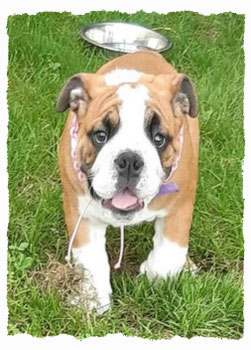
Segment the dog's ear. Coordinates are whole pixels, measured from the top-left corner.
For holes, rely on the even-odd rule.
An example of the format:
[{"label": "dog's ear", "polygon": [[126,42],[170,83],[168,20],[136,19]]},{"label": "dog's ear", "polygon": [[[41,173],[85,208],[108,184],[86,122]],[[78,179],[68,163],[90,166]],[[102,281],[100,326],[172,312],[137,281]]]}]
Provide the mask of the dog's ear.
[{"label": "dog's ear", "polygon": [[178,74],[173,81],[173,87],[175,87],[175,91],[174,96],[172,100],[172,104],[174,113],[177,116],[188,115],[193,118],[197,116],[198,112],[197,99],[195,90],[193,85],[191,81],[186,75]]},{"label": "dog's ear", "polygon": [[75,113],[83,115],[86,112],[88,105],[92,98],[96,97],[96,96],[104,91],[105,87],[104,77],[101,75],[93,74],[81,73],[71,77],[66,83],[62,90],[60,94],[57,102],[56,107],[57,112],[64,112],[69,108],[75,112]]},{"label": "dog's ear", "polygon": [[57,103],[56,108],[57,112],[63,112],[67,110],[69,108],[75,112],[79,109],[81,102],[83,105],[87,105],[90,99],[85,86],[83,74],[77,74],[79,75],[75,75],[68,80],[63,88],[60,93]]}]

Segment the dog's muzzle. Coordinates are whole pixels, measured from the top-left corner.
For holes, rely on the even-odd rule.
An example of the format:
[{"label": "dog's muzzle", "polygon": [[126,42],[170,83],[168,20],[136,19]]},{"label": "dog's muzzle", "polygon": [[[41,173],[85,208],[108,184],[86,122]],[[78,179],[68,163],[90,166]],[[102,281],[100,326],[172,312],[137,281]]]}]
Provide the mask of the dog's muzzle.
[{"label": "dog's muzzle", "polygon": [[128,214],[143,208],[143,201],[137,197],[135,189],[138,182],[140,178],[140,175],[144,165],[144,162],[140,155],[134,152],[130,151],[125,151],[118,155],[114,162],[117,173],[117,192],[112,198],[108,200],[104,200],[102,203],[105,208],[121,214],[127,215]]}]

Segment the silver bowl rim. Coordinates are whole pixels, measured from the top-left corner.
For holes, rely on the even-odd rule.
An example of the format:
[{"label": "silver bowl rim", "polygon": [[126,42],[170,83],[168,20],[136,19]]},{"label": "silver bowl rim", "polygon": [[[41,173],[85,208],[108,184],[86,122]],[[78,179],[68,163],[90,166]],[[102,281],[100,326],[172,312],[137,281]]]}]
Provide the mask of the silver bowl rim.
[{"label": "silver bowl rim", "polygon": [[[172,46],[172,41],[168,38],[157,32],[142,25],[136,23],[119,21],[111,21],[109,22],[103,22],[95,23],[84,26],[80,28],[79,33],[82,38],[88,42],[96,46],[112,51],[128,53],[129,51],[118,49],[114,47],[103,44],[98,43],[94,40],[90,39],[86,34],[87,30],[94,29],[101,26],[110,25],[122,24],[130,26],[138,27],[142,28],[160,38],[165,41],[166,45],[161,49],[156,50],[148,47],[141,48],[149,51],[158,52],[163,52],[171,48]],[[130,52],[130,53],[139,51],[140,50],[136,50],[134,51]]]}]

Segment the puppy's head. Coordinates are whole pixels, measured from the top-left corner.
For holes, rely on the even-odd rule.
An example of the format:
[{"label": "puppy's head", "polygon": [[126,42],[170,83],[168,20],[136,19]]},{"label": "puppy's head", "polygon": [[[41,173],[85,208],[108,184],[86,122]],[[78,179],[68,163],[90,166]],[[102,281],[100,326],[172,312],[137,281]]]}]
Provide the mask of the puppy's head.
[{"label": "puppy's head", "polygon": [[79,124],[77,155],[82,170],[87,176],[91,195],[102,204],[104,211],[109,211],[111,215],[127,218],[140,210],[156,196],[163,181],[169,175],[173,163],[179,152],[179,131],[185,117],[197,117],[197,106],[195,92],[192,84],[188,77],[178,74],[152,76],[134,71],[117,70],[104,76],[95,74],[79,74],[74,76],[67,82],[60,95],[57,104],[57,111],[62,112],[69,108],[77,115]]}]

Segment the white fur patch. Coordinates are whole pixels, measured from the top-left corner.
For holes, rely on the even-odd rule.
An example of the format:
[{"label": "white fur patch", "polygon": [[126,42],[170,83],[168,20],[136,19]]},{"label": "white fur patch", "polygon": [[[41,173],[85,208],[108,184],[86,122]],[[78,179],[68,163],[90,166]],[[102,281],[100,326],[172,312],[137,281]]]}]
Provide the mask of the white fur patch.
[{"label": "white fur patch", "polygon": [[72,101],[76,99],[77,98],[81,98],[83,94],[83,89],[79,87],[77,88],[76,88],[70,91],[70,100]]},{"label": "white fur patch", "polygon": [[83,293],[85,296],[88,292],[93,293],[93,286],[96,293],[96,301],[94,297],[93,300],[89,306],[90,309],[96,309],[98,313],[102,313],[110,308],[110,296],[112,292],[110,281],[110,268],[106,251],[105,246],[105,239],[106,225],[97,224],[93,225],[90,221],[89,226],[89,242],[85,245],[79,248],[74,248],[72,251],[74,260],[76,264],[83,266],[86,270],[86,278],[87,282],[83,286]]},{"label": "white fur patch", "polygon": [[140,273],[142,274],[146,273],[148,278],[150,279],[171,277],[178,275],[185,266],[188,248],[186,247],[182,247],[176,243],[169,240],[164,236],[163,231],[163,219],[157,219],[155,222],[155,234],[153,240],[154,244],[154,248],[150,253],[146,261],[141,264],[140,269]]},{"label": "white fur patch", "polygon": [[123,69],[114,69],[114,70],[108,73],[104,76],[105,80],[105,83],[109,86],[115,86],[124,83],[135,83],[139,80],[143,73],[139,72],[135,70]]}]

